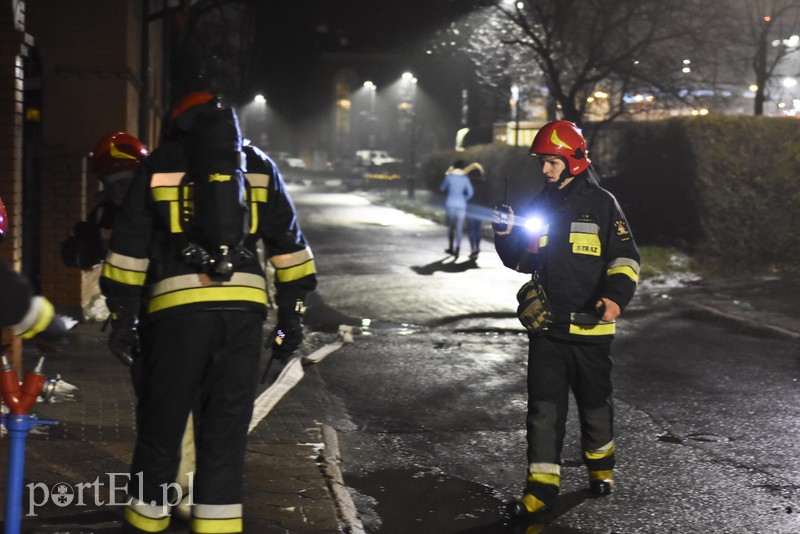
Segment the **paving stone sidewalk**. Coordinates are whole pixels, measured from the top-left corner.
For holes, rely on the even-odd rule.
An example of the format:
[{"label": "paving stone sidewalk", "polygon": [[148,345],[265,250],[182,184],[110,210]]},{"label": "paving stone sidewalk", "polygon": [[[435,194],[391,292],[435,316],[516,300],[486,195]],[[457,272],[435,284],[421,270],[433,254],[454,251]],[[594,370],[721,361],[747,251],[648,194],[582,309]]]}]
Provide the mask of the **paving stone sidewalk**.
[{"label": "paving stone sidewalk", "polygon": [[[62,379],[53,403],[38,403],[31,412],[42,418],[58,421],[56,426],[38,426],[28,434],[24,477],[22,533],[100,533],[120,531],[121,506],[108,506],[115,494],[115,501],[121,500],[123,493],[110,491],[112,473],[118,473],[115,486],[123,485],[135,438],[134,397],[127,371],[106,349],[106,335],[97,323],[83,323],[73,330],[69,345],[45,357],[44,372],[49,376],[59,373]],[[315,369],[307,367],[304,377],[250,434],[246,460],[244,516],[246,532],[264,534],[326,534],[352,531],[341,515],[336,499],[337,470],[335,445],[324,441],[333,441],[314,415],[323,410],[325,399],[320,397],[319,376]],[[70,506],[58,507],[45,492],[63,481],[75,489],[80,484],[91,484],[95,479],[104,485],[86,488],[82,505],[76,497]],[[1,474],[0,497],[5,511],[8,446],[8,437],[0,439]],[[25,371],[35,365],[38,358],[37,349],[26,347],[24,357]],[[170,532],[188,532],[187,524],[174,519]]]}]

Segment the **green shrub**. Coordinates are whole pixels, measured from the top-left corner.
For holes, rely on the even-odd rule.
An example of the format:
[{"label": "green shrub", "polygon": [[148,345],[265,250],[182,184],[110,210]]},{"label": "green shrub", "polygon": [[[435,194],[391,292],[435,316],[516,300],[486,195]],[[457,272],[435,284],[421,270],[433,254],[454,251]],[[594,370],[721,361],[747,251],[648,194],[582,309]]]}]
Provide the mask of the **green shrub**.
[{"label": "green shrub", "polygon": [[616,173],[603,184],[614,192],[625,210],[638,241],[642,243],[675,246],[691,251],[697,259],[719,269],[759,271],[768,268],[797,268],[800,263],[799,233],[794,218],[800,210],[800,121],[786,118],[756,117],[706,117],[677,118],[659,122],[624,124],[617,128]]}]

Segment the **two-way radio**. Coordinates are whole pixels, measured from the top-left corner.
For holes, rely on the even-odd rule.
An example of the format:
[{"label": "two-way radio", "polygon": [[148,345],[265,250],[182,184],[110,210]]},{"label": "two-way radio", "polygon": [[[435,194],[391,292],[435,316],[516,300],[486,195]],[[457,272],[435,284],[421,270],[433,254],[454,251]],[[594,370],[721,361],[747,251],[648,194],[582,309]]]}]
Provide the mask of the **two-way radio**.
[{"label": "two-way radio", "polygon": [[494,228],[496,232],[503,232],[507,231],[510,220],[511,208],[507,203],[507,199],[509,178],[507,176],[505,180],[503,202],[500,204],[495,206],[495,208],[499,213],[499,222],[495,223]]}]

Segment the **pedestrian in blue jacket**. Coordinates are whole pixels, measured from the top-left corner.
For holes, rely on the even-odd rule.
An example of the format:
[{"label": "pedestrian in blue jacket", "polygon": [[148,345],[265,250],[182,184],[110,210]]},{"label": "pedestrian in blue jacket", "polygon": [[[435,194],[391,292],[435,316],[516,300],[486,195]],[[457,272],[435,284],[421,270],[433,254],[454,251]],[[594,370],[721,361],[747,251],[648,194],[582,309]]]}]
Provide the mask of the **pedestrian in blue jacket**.
[{"label": "pedestrian in blue jacket", "polygon": [[463,226],[466,215],[468,201],[472,198],[474,191],[469,178],[463,169],[467,166],[463,160],[456,160],[447,171],[443,181],[440,186],[440,191],[447,193],[445,205],[447,217],[448,233],[448,241],[449,245],[445,252],[458,258],[463,234]]}]

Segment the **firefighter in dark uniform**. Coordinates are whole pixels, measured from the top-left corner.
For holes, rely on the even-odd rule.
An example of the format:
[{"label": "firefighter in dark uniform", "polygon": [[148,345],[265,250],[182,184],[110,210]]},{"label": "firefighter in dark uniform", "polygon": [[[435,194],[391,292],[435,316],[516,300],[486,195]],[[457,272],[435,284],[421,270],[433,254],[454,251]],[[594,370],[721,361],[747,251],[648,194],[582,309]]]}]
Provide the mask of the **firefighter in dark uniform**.
[{"label": "firefighter in dark uniform", "polygon": [[[0,260],[0,295],[2,295],[2,306],[0,306],[0,328],[9,328],[14,335],[27,339],[35,337],[40,340],[56,342],[61,341],[68,331],[68,327],[62,318],[55,313],[55,309],[51,302],[44,296],[36,295],[31,285],[26,278],[15,271],[4,262]],[[8,216],[4,203],[0,197],[0,245],[4,241],[8,228]]]},{"label": "firefighter in dark uniform", "polygon": [[615,320],[632,298],[638,282],[640,257],[624,215],[614,197],[599,186],[591,168],[585,141],[580,131],[573,123],[561,120],[548,123],[537,133],[529,153],[541,162],[546,181],[544,189],[523,212],[516,216],[510,208],[507,227],[502,229],[500,210],[495,210],[495,248],[506,267],[538,277],[548,301],[551,315],[542,330],[529,333],[527,443],[528,472],[523,496],[510,504],[510,513],[520,516],[533,515],[551,508],[559,492],[561,455],[565,434],[569,390],[573,393],[578,409],[584,463],[588,469],[590,491],[601,496],[610,493],[614,483],[615,445],[613,427],[611,343],[615,333]]},{"label": "firefighter in dark uniform", "polygon": [[87,270],[99,265],[106,256],[113,228],[114,220],[133,176],[140,163],[149,153],[145,145],[133,135],[121,130],[104,136],[97,144],[90,158],[90,169],[103,185],[103,200],[90,212],[85,221],[78,222],[73,228],[69,236],[61,245],[61,258],[67,266]]},{"label": "firefighter in dark uniform", "polygon": [[[278,309],[272,357],[287,358],[301,344],[306,295],[316,287],[315,262],[298,224],[294,208],[275,163],[260,150],[243,145],[236,121],[234,146],[213,132],[206,140],[204,129],[221,113],[235,122],[235,113],[210,93],[191,93],[173,111],[171,132],[163,144],[144,160],[134,178],[117,219],[100,282],[112,315],[111,351],[134,356],[142,374],[137,407],[137,437],[128,489],[131,501],[124,514],[126,532],[162,532],[169,527],[170,514],[164,487],[175,480],[184,425],[192,407],[200,406],[195,412],[197,468],[193,482],[192,532],[242,533],[242,484],[246,438],[256,392],[264,320],[267,312],[267,280],[256,253],[256,241],[262,240],[266,257],[275,268],[275,299]],[[246,239],[226,270],[220,270],[225,262],[209,264],[182,222],[183,213],[198,210],[197,184],[182,179],[194,171],[196,158],[234,158],[248,185],[243,198],[249,208]],[[147,308],[141,319],[135,315],[147,279]],[[138,351],[136,331],[139,319],[148,323]],[[207,178],[229,184],[231,174],[213,173]]]}]

